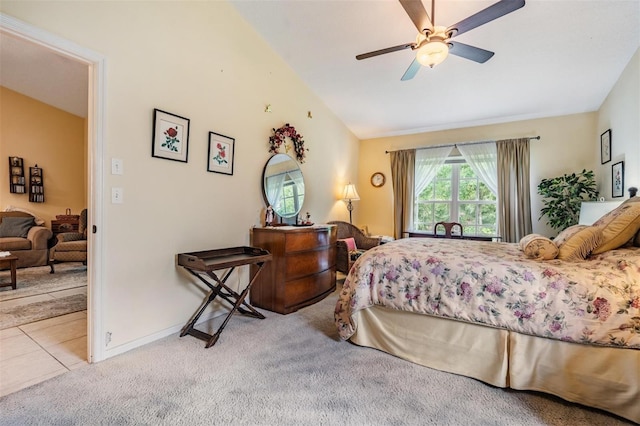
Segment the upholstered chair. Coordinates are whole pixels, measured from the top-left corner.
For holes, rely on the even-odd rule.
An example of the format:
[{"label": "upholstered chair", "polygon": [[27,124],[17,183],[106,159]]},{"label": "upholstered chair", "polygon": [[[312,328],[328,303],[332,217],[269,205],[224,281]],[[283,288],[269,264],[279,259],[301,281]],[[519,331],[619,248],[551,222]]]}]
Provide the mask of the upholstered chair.
[{"label": "upholstered chair", "polygon": [[64,262],[82,262],[86,265],[87,257],[87,208],[80,213],[78,232],[67,232],[58,234],[56,244],[50,250],[50,256],[49,265],[51,269],[51,273],[55,273],[54,266],[55,263]]},{"label": "upholstered chair", "polygon": [[347,274],[351,268],[357,257],[365,251],[381,244],[381,237],[368,237],[357,227],[347,222],[339,221],[330,221],[329,224],[337,225],[336,270],[341,272]]}]

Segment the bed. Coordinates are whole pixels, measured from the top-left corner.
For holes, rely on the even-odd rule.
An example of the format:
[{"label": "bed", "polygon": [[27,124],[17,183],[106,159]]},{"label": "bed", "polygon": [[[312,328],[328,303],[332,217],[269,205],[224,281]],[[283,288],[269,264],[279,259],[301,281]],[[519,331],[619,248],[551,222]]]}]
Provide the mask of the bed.
[{"label": "bed", "polygon": [[601,409],[640,423],[640,248],[630,245],[589,256],[584,260],[549,259],[540,260],[527,257],[518,243],[487,242],[445,239],[405,238],[373,248],[361,256],[347,275],[335,309],[334,318],[341,338],[359,345],[378,349],[425,366],[478,379],[495,386],[549,393],[570,401]]}]

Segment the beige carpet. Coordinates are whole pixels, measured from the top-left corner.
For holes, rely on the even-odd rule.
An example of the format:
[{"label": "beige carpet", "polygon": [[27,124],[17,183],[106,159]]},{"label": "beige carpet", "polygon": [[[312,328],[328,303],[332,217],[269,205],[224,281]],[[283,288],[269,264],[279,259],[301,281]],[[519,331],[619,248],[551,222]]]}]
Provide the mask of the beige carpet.
[{"label": "beige carpet", "polygon": [[[216,345],[206,350],[203,342],[191,336],[180,337],[176,334],[104,361],[74,370],[0,399],[0,425],[185,425],[292,425],[520,425],[588,425],[617,426],[630,424],[619,418],[541,394],[495,388],[478,381],[413,364],[373,349],[359,347],[339,340],[333,321],[333,312],[337,298],[335,293],[325,300],[290,315],[281,315],[265,311],[265,320],[233,315]],[[212,328],[219,326],[220,317]]]}]

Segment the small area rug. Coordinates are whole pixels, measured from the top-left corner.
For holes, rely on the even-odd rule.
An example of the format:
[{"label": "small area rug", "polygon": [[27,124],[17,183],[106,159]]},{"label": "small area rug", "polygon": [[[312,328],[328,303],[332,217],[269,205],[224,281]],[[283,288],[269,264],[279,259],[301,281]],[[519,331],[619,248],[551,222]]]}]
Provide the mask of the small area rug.
[{"label": "small area rug", "polygon": [[48,300],[5,308],[0,306],[0,330],[18,326],[42,320],[72,313],[85,310],[87,309],[87,299],[85,294],[77,294],[65,297],[55,298]]},{"label": "small area rug", "polygon": [[[87,309],[87,299],[86,294],[67,294],[58,292],[69,290],[87,288],[87,267],[81,264],[57,264],[55,273],[51,275],[49,266],[19,269],[17,273],[17,289],[13,290],[10,286],[0,288],[0,330],[34,322]],[[10,279],[10,271],[0,271],[0,279],[3,283]],[[32,296],[49,295],[50,299],[36,298]]]},{"label": "small area rug", "polygon": [[[0,287],[0,302],[25,297],[85,286],[87,285],[87,267],[79,263],[64,263],[55,265],[55,273],[50,275],[50,267],[47,266],[17,269],[17,289],[13,290],[10,286],[4,287]],[[5,283],[10,281],[10,270],[0,271],[0,282]]]}]

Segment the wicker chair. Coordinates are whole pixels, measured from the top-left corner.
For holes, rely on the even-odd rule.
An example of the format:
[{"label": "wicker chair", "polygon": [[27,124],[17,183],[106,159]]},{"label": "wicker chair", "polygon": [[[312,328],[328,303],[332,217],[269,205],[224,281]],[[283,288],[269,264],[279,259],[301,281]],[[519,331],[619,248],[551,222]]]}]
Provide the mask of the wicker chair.
[{"label": "wicker chair", "polygon": [[[347,222],[339,221],[330,221],[329,224],[337,225],[337,236],[336,267],[337,271],[347,274],[358,256],[365,251],[381,244],[381,237],[368,237],[359,229],[355,226]],[[354,238],[358,253],[350,253],[344,240],[348,238]]]}]

